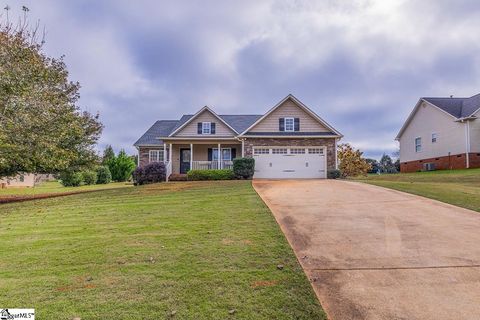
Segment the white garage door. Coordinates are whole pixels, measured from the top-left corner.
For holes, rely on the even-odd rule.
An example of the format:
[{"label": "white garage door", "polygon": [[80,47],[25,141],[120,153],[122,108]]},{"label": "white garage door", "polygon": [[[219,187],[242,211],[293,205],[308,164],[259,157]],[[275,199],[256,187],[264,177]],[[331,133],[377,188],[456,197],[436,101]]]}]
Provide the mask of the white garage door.
[{"label": "white garage door", "polygon": [[257,146],[253,148],[253,156],[255,160],[255,171],[254,178],[326,178],[326,148],[322,146],[318,147],[303,147],[299,146],[277,147],[269,147]]}]

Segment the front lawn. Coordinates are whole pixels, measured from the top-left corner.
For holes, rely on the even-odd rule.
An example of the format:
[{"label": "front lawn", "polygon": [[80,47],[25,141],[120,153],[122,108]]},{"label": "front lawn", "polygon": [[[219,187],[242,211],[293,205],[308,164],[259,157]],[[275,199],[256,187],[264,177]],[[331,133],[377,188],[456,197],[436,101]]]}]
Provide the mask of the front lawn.
[{"label": "front lawn", "polygon": [[357,178],[356,180],[367,183],[411,193],[423,196],[480,212],[480,169],[468,169],[466,170],[444,170],[403,174],[398,174],[370,175],[366,177]]},{"label": "front lawn", "polygon": [[107,184],[84,185],[77,187],[65,187],[56,181],[47,181],[49,182],[44,182],[34,187],[12,187],[8,188],[0,189],[0,198],[6,196],[26,196],[44,194],[59,193],[80,191],[93,190],[109,189],[113,188],[128,187],[133,186],[124,182],[114,182]]},{"label": "front lawn", "polygon": [[[221,182],[182,182],[127,188],[41,200],[0,205],[0,247],[2,251],[0,262],[0,303],[8,308],[35,307],[39,319],[70,319],[76,316],[85,319],[323,319],[325,315],[300,265],[268,209],[254,191],[249,181],[225,181]],[[276,267],[280,264],[284,266],[281,271]]]}]

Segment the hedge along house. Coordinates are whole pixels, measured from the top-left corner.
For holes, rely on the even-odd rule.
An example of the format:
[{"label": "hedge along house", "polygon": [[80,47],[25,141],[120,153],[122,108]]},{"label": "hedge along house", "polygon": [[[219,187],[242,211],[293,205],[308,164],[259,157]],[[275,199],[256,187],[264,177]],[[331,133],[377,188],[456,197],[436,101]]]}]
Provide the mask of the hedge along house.
[{"label": "hedge along house", "polygon": [[189,170],[202,169],[231,169],[233,164],[232,160],[236,157],[255,157],[255,171],[254,178],[326,178],[327,169],[337,169],[337,143],[342,135],[310,109],[292,95],[289,95],[263,115],[218,115],[210,108],[206,106],[193,115],[184,115],[178,120],[157,120],[134,145],[138,149],[140,166],[153,162],[165,162],[167,171],[167,179],[172,174],[186,174]]}]

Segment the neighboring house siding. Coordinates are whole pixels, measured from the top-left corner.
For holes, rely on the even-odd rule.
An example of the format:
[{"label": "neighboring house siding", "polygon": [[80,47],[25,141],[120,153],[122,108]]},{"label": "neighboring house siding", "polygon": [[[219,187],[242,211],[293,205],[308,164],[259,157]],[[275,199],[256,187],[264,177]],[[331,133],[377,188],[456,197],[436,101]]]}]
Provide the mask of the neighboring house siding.
[{"label": "neighboring house siding", "polygon": [[31,174],[18,174],[17,176],[8,178],[4,178],[0,179],[0,187],[34,187],[35,185],[35,174],[29,173]]},{"label": "neighboring house siding", "polygon": [[245,157],[252,157],[253,151],[253,146],[326,146],[327,150],[327,169],[335,169],[335,138],[299,138],[295,139],[279,138],[278,139],[272,138],[247,138],[245,141]]},{"label": "neighboring house siding", "polygon": [[[400,158],[401,162],[405,162],[433,158],[451,155],[458,155],[466,152],[465,131],[465,124],[456,122],[455,119],[427,103],[423,103],[419,108],[408,126],[405,130],[400,138]],[[419,136],[422,140],[422,150],[416,153],[415,146],[415,140]],[[432,133],[437,133],[437,142],[432,144]]]},{"label": "neighboring house siding", "polygon": [[321,125],[319,122],[289,99],[276,109],[270,114],[251,129],[248,131],[253,132],[279,132],[279,118],[291,117],[300,119],[300,132],[330,132],[330,130]]},{"label": "neighboring house siding", "polygon": [[[480,153],[480,119],[475,119],[477,120],[470,121],[470,152],[479,153]],[[476,112],[476,116],[480,118],[480,112]]]},{"label": "neighboring house siding", "polygon": [[[234,137],[235,133],[219,119],[215,116],[209,111],[205,110],[178,132],[174,136],[230,136]],[[197,130],[197,126],[198,122],[215,122],[215,134],[209,135],[199,135]]]}]

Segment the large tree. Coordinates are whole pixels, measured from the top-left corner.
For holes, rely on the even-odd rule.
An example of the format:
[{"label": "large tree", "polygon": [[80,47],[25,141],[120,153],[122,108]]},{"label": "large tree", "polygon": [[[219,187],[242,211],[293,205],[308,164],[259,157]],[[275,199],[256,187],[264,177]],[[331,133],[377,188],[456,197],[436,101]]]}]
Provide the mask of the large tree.
[{"label": "large tree", "polygon": [[351,177],[363,175],[366,175],[369,170],[371,170],[371,166],[362,156],[363,154],[360,150],[354,149],[350,144],[347,143],[338,145],[338,158],[340,162],[339,168],[343,177]]},{"label": "large tree", "polygon": [[8,22],[0,26],[0,176],[10,176],[22,172],[58,172],[74,166],[82,166],[90,164],[96,156],[94,147],[103,129],[98,117],[80,109],[78,104],[80,86],[78,82],[71,82],[68,78],[68,71],[62,57],[57,59],[47,56],[42,49],[43,41],[37,41],[36,34],[23,23],[14,28]]}]

